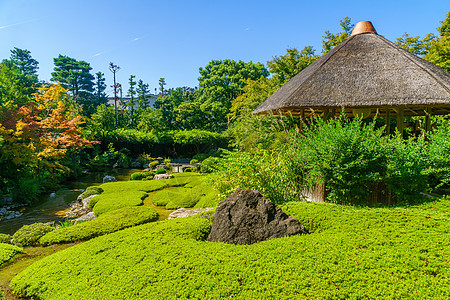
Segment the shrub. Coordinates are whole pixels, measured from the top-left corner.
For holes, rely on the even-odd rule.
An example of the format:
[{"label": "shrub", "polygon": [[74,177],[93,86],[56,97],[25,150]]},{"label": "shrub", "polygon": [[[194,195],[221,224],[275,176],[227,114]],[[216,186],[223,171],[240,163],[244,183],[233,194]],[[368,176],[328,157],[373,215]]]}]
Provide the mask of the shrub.
[{"label": "shrub", "polygon": [[153,178],[155,174],[154,172],[136,172],[131,175],[130,180],[142,180],[146,179],[148,180]]},{"label": "shrub", "polygon": [[84,199],[90,196],[95,195],[101,194],[103,191],[103,189],[97,186],[90,186],[81,194],[81,198]]},{"label": "shrub", "polygon": [[168,172],[164,169],[162,168],[161,168],[160,168],[156,170],[156,174],[164,174]]},{"label": "shrub", "polygon": [[191,165],[194,165],[199,163],[200,162],[196,159],[192,159],[190,162]]},{"label": "shrub", "polygon": [[23,249],[13,245],[2,243],[0,243],[0,266],[2,266],[6,263],[10,261],[18,254],[23,252]]},{"label": "shrub", "polygon": [[[197,162],[200,162],[208,158],[209,156],[210,158],[210,155],[205,153],[199,153],[195,155],[194,154],[193,159],[197,160]],[[192,165],[192,162],[191,163]]]},{"label": "shrub", "polygon": [[25,225],[15,232],[13,236],[13,240],[14,244],[21,247],[30,246],[37,246],[40,238],[49,232],[55,230],[55,228],[47,224],[43,223],[35,223],[30,225]]},{"label": "shrub", "polygon": [[156,161],[153,161],[149,163],[149,167],[150,169],[154,169],[159,163],[159,162],[155,160]]},{"label": "shrub", "polygon": [[50,232],[40,238],[39,243],[44,246],[55,244],[67,243],[82,240],[87,240],[99,236],[121,230],[125,228],[142,224],[158,220],[158,214],[152,207],[139,206],[137,207],[127,207],[109,212],[102,215],[96,219],[78,224],[70,227],[61,228]]},{"label": "shrub", "polygon": [[203,173],[210,173],[214,171],[215,169],[215,167],[220,159],[221,158],[215,157],[209,157],[202,161],[201,165],[200,166],[200,172]]},{"label": "shrub", "polygon": [[0,233],[0,243],[4,243],[9,244],[11,243],[12,236],[8,234],[6,234]]},{"label": "shrub", "polygon": [[192,169],[193,168],[185,168],[184,167],[183,172],[193,172]]}]

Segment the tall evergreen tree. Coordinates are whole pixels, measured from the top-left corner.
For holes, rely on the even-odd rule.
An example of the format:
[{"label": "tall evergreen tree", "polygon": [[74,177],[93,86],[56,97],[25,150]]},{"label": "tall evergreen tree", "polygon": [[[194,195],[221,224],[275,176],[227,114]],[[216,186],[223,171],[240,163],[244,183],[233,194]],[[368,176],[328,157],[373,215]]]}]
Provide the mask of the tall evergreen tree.
[{"label": "tall evergreen tree", "polygon": [[54,59],[54,66],[55,64],[54,72],[52,72],[52,76],[51,81],[60,82],[62,86],[70,91],[75,98],[85,97],[90,94],[94,91],[94,76],[90,72],[91,68],[88,62],[82,61],[78,61],[75,59],[67,56],[59,55],[60,56]]},{"label": "tall evergreen tree", "polygon": [[95,75],[95,92],[96,106],[107,103],[107,97],[105,91],[107,86],[106,86],[105,82],[104,73],[98,71]]},{"label": "tall evergreen tree", "polygon": [[136,90],[138,98],[138,109],[140,112],[148,108],[148,100],[150,92],[149,85],[145,83],[141,80],[139,80],[137,84],[137,88]]},{"label": "tall evergreen tree", "polygon": [[15,65],[26,75],[29,75],[37,77],[38,61],[32,58],[32,57],[29,50],[25,49],[20,49],[16,47],[14,49],[10,50],[11,54],[10,59],[13,63]]},{"label": "tall evergreen tree", "polygon": [[137,93],[136,88],[136,81],[134,80],[136,76],[134,75],[130,75],[129,82],[129,87],[127,95],[128,96],[131,98],[127,104],[130,110],[131,117],[134,113],[135,101],[135,97]]}]

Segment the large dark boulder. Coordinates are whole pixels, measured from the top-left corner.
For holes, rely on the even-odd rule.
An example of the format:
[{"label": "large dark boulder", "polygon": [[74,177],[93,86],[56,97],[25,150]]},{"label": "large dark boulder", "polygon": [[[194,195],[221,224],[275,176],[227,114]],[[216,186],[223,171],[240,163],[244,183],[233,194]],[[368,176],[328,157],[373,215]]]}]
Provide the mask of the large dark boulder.
[{"label": "large dark boulder", "polygon": [[222,242],[236,244],[251,244],[257,242],[285,236],[308,233],[302,224],[295,218],[291,216],[287,216],[281,209],[270,201],[264,198],[259,191],[246,189],[247,190],[237,189],[234,193],[224,200],[219,203],[214,217],[211,231],[208,237],[208,241],[215,242]]}]

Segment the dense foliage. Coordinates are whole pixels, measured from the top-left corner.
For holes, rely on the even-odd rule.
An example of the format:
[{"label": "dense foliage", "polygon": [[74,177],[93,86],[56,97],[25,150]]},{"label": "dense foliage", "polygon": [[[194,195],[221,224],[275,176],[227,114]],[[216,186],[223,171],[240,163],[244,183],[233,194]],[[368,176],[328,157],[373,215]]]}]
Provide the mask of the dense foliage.
[{"label": "dense foliage", "polygon": [[30,225],[25,225],[13,234],[13,243],[18,246],[24,247],[25,246],[35,246],[39,245],[39,239],[43,236],[49,232],[53,231],[55,228],[47,224],[43,223],[34,223]]},{"label": "dense foliage", "polygon": [[211,228],[208,219],[191,218],[170,220],[134,227],[95,239],[49,256],[35,263],[13,279],[10,286],[20,295],[37,297],[41,299],[101,299],[105,298],[124,299],[173,298],[219,298],[258,299],[264,298],[285,299],[335,298],[342,299],[375,298],[413,298],[444,299],[450,297],[448,259],[450,246],[448,229],[450,202],[448,197],[417,206],[405,208],[359,208],[320,203],[290,202],[283,206],[286,211],[300,220],[312,234],[275,239],[250,245],[236,245],[203,241]]},{"label": "dense foliage", "polygon": [[158,219],[158,213],[151,207],[140,206],[138,207],[128,207],[108,212],[93,220],[75,225],[58,229],[50,232],[46,234],[39,239],[39,244],[46,246],[53,244],[57,244],[68,243],[83,240],[88,240],[95,237],[107,234],[121,230],[125,228],[155,221]]},{"label": "dense foliage", "polygon": [[23,252],[23,249],[14,245],[12,245],[4,243],[0,243],[0,266],[2,266],[6,263],[10,261],[18,254]]}]

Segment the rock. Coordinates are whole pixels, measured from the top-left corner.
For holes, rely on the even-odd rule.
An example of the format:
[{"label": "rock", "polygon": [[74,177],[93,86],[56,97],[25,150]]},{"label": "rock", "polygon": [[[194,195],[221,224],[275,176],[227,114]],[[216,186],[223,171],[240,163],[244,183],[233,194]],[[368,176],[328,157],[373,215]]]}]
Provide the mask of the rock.
[{"label": "rock", "polygon": [[16,218],[17,218],[23,215],[23,214],[17,211],[11,211],[13,212],[9,212],[9,213],[5,218],[6,220],[10,220]]},{"label": "rock", "polygon": [[86,198],[79,201],[77,201],[71,205],[70,209],[66,211],[65,216],[66,218],[73,219],[78,218],[92,211],[89,207],[89,201],[94,197],[98,195],[91,195],[93,196],[86,197]]},{"label": "rock", "polygon": [[103,179],[103,183],[114,182],[118,181],[117,180],[114,176],[105,176]]},{"label": "rock", "polygon": [[237,189],[234,193],[224,200],[219,203],[213,221],[211,231],[208,237],[208,241],[213,242],[223,242],[233,244],[251,244],[257,242],[285,236],[308,233],[302,224],[295,218],[291,216],[287,216],[279,207],[274,205],[271,201],[264,199],[259,191],[246,189],[247,190]]},{"label": "rock", "polygon": [[169,167],[167,165],[163,164],[160,164],[155,166],[155,170],[160,169],[164,169],[169,170]]},{"label": "rock", "polygon": [[89,221],[97,218],[97,216],[95,216],[93,212],[90,212],[86,214],[81,216],[73,221],[75,225],[81,221]]},{"label": "rock", "polygon": [[169,179],[174,178],[174,176],[170,174],[156,174],[153,178],[153,180],[165,179]]},{"label": "rock", "polygon": [[142,163],[138,162],[139,161],[135,161],[131,163],[130,167],[136,169],[141,169],[142,167]]},{"label": "rock", "polygon": [[14,199],[10,196],[7,196],[0,198],[0,205],[3,205],[12,204],[13,200]]},{"label": "rock", "polygon": [[0,209],[0,215],[5,215],[7,213],[7,209],[3,207],[3,208]]},{"label": "rock", "polygon": [[57,195],[55,194],[57,193],[54,192],[50,193],[49,197],[52,198],[53,198]]},{"label": "rock", "polygon": [[214,208],[200,208],[196,209],[188,208],[180,208],[172,212],[168,217],[168,219],[183,218],[199,214],[206,211],[212,210]]}]

